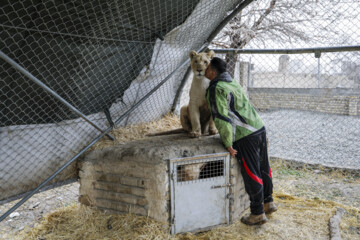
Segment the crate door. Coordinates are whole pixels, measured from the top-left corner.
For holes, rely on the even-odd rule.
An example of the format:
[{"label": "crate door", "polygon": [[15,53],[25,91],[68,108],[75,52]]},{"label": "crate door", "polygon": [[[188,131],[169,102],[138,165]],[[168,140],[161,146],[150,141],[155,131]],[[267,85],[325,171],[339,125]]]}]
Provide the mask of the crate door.
[{"label": "crate door", "polygon": [[209,155],[205,155],[173,160],[170,164],[171,180],[172,232],[173,234],[181,232],[195,231],[222,224],[227,224],[229,220],[229,205],[227,197],[228,191],[228,174],[229,158],[228,154],[213,154]]}]

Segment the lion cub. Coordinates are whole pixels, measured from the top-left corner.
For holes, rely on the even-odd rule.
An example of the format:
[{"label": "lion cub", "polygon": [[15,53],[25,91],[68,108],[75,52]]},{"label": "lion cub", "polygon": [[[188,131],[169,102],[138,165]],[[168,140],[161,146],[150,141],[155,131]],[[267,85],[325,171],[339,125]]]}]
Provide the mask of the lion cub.
[{"label": "lion cub", "polygon": [[207,132],[211,135],[217,134],[217,130],[213,121],[205,96],[206,90],[208,87],[210,82],[205,76],[205,71],[210,63],[210,61],[216,54],[212,51],[205,53],[198,53],[194,51],[190,52],[191,67],[194,74],[189,94],[190,96],[189,103],[187,106],[183,106],[180,111],[180,119],[182,127],[187,131],[190,132],[191,137],[199,137]]}]

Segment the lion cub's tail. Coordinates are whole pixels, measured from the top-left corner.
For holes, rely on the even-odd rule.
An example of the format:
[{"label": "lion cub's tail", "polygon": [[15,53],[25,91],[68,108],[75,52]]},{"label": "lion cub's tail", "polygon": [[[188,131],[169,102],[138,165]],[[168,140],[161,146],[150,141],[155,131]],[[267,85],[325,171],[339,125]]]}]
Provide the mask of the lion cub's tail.
[{"label": "lion cub's tail", "polygon": [[177,128],[179,129],[175,129],[167,131],[154,133],[147,134],[146,136],[152,137],[153,136],[169,135],[173,134],[186,133],[188,132],[186,130],[182,128]]}]

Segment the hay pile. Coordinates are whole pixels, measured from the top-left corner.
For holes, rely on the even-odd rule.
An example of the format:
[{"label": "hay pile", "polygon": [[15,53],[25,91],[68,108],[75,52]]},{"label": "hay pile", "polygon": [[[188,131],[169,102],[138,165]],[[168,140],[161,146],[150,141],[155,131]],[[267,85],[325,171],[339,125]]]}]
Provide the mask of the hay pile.
[{"label": "hay pile", "polygon": [[180,120],[178,116],[170,113],[163,116],[160,120],[133,125],[129,125],[124,127],[119,128],[115,128],[109,133],[117,139],[114,141],[109,140],[107,137],[104,137],[95,144],[90,150],[98,149],[102,149],[108,147],[114,146],[119,144],[123,144],[130,141],[138,140],[144,138],[147,134],[161,132],[181,128]]},{"label": "hay pile", "polygon": [[284,194],[276,193],[274,198],[280,209],[269,217],[269,222],[261,226],[247,226],[238,221],[228,226],[217,227],[210,231],[195,235],[190,233],[171,236],[166,223],[160,223],[142,216],[136,216],[131,214],[121,215],[116,215],[102,212],[92,208],[76,204],[60,209],[44,218],[43,221],[32,229],[26,229],[19,235],[17,239],[26,239],[33,240],[44,239],[49,240],[72,239],[76,240],[107,239],[179,239],[183,240],[202,239],[289,239],[329,239],[328,221],[339,205],[347,211],[341,222],[341,234],[343,239],[358,239],[359,223],[360,210],[338,204],[334,202],[299,198]]}]

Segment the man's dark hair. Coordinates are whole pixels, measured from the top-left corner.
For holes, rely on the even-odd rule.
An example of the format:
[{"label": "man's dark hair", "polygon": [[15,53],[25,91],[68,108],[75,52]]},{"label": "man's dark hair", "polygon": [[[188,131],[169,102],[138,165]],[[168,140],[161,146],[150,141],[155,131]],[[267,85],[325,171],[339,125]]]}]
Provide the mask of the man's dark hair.
[{"label": "man's dark hair", "polygon": [[227,71],[227,63],[223,60],[221,58],[215,57],[211,60],[211,65],[212,69],[213,69],[219,74],[220,74]]}]

